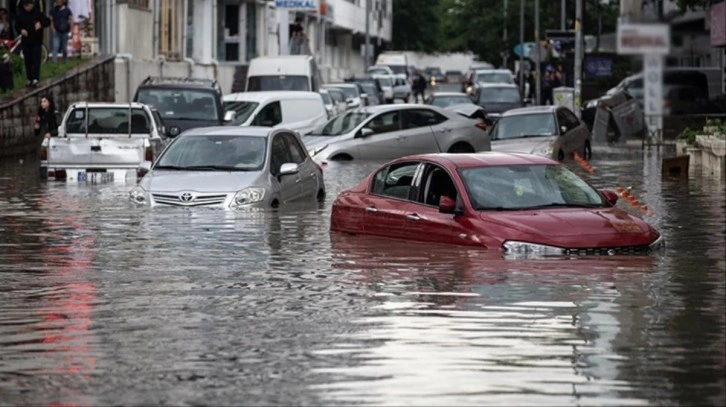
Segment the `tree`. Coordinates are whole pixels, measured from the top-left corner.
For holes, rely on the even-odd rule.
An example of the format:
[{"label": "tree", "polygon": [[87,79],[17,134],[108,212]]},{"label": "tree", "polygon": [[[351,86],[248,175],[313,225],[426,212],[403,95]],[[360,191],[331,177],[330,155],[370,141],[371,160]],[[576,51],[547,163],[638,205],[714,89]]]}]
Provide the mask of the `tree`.
[{"label": "tree", "polygon": [[439,9],[439,0],[393,0],[392,43],[393,49],[411,51],[430,52],[428,53],[441,51],[439,46],[440,40],[439,18],[437,13]]},{"label": "tree", "polygon": [[[684,12],[690,10],[698,10],[708,8],[711,3],[711,0],[676,0],[676,4],[677,4],[681,12]],[[715,4],[718,1],[714,1]]]}]

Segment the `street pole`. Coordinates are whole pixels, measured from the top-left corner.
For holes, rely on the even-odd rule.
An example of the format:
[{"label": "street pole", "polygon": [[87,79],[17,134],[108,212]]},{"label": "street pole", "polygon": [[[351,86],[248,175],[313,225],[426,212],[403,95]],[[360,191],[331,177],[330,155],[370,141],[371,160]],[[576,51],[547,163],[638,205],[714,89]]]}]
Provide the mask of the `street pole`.
[{"label": "street pole", "polygon": [[566,0],[561,0],[561,29],[563,32],[566,28]]},{"label": "street pole", "polygon": [[526,88],[524,82],[524,77],[523,73],[524,67],[524,19],[525,15],[524,6],[524,0],[520,0],[520,19],[519,42],[520,46],[519,65],[519,76],[520,92],[523,98],[529,97],[524,94]]},{"label": "street pole", "polygon": [[[503,29],[503,40],[505,47],[507,46],[507,41],[508,37],[507,26],[508,21],[507,16],[507,9],[508,1],[504,0],[504,4],[503,15],[504,15],[503,22],[504,22]],[[505,49],[502,54],[503,63],[502,68],[507,69],[507,55],[508,49],[506,48]]]},{"label": "street pole", "polygon": [[574,100],[575,114],[580,117],[581,82],[583,53],[582,20],[582,0],[576,0],[575,33],[575,50],[574,73]]},{"label": "street pole", "polygon": [[370,20],[369,16],[370,8],[370,4],[371,0],[365,0],[365,41],[364,60],[364,64],[366,71],[370,65]]},{"label": "street pole", "polygon": [[535,47],[536,85],[536,105],[540,105],[541,101],[541,50],[540,35],[539,31],[540,29],[539,6],[539,0],[535,0],[535,37],[534,39]]}]

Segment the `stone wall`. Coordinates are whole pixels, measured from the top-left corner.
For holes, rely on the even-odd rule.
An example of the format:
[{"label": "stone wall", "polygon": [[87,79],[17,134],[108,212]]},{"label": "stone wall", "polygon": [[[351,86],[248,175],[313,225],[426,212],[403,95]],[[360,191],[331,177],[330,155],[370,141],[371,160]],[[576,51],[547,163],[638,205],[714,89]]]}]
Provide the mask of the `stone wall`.
[{"label": "stone wall", "polygon": [[27,89],[14,92],[12,95],[0,98],[0,156],[6,156],[31,152],[37,150],[42,139],[34,135],[34,122],[36,113],[42,97],[49,95],[54,99],[57,109],[63,114],[70,104],[81,101],[106,102],[114,102],[115,94],[114,59],[112,55],[95,59],[58,77],[42,81],[41,86],[35,89]]}]

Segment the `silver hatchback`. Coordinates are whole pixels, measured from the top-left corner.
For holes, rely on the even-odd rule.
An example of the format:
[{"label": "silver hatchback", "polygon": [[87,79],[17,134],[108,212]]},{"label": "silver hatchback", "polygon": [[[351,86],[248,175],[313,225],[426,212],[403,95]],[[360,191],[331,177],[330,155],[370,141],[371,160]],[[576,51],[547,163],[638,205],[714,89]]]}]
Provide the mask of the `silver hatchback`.
[{"label": "silver hatchback", "polygon": [[296,133],[289,130],[254,127],[211,127],[189,130],[173,140],[154,163],[146,162],[140,167],[143,177],[137,186],[130,192],[130,199],[137,204],[150,206],[217,207],[236,209],[267,207],[276,207],[289,202],[323,197],[325,193],[322,168],[313,162]]}]

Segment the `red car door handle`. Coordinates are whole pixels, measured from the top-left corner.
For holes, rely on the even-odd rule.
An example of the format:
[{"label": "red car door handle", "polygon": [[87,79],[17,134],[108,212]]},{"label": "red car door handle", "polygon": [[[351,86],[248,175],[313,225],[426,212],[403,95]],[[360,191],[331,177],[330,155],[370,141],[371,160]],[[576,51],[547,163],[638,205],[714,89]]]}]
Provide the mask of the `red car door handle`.
[{"label": "red car door handle", "polygon": [[374,213],[378,212],[378,209],[374,207],[367,207],[365,210],[370,213]]},{"label": "red car door handle", "polygon": [[418,215],[414,214],[410,214],[406,216],[407,219],[411,221],[417,221],[421,219]]}]

